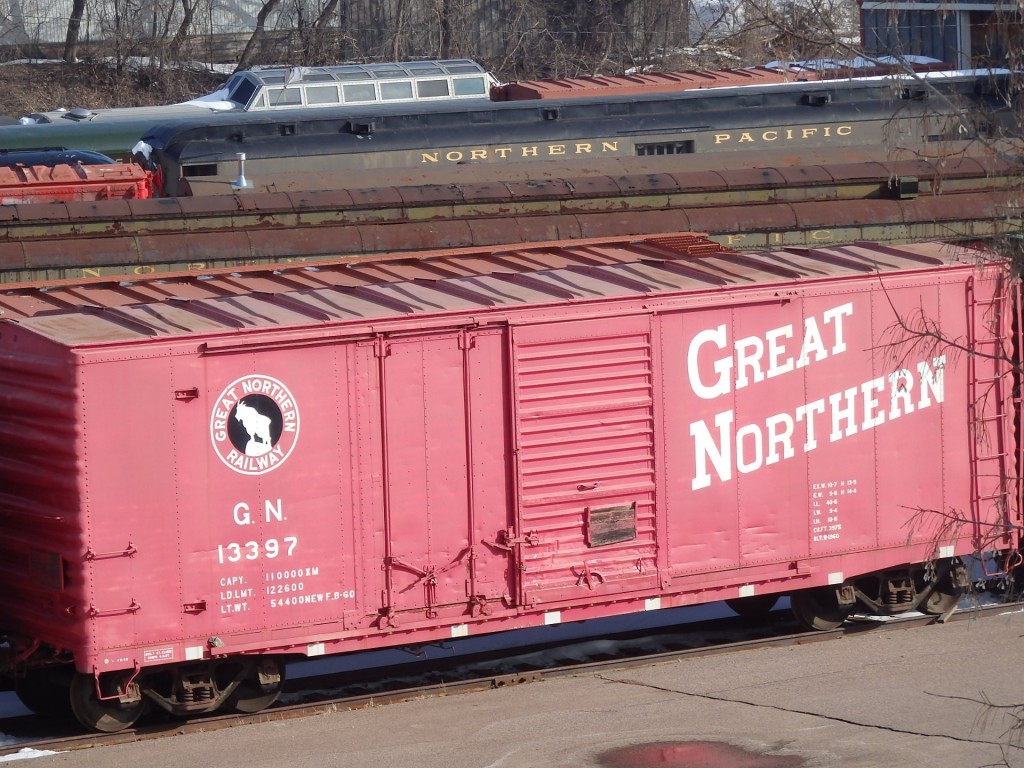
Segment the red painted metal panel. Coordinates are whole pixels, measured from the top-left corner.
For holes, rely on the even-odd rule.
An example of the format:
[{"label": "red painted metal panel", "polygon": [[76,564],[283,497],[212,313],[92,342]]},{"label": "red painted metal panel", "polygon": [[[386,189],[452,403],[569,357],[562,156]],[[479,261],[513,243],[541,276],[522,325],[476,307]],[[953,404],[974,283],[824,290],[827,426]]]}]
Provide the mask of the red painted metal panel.
[{"label": "red painted metal panel", "polygon": [[[790,563],[846,552],[873,552],[881,565],[893,557],[882,550],[906,547],[922,560],[932,556],[936,543],[947,545],[950,538],[936,537],[936,515],[968,501],[972,465],[965,447],[985,443],[987,467],[1004,470],[1008,395],[994,387],[1006,385],[985,360],[986,375],[979,376],[962,356],[934,346],[933,339],[913,335],[913,325],[929,319],[953,338],[967,338],[965,279],[943,284],[930,276],[894,276],[872,286],[870,279],[840,294],[811,291],[665,318],[664,338],[672,343],[663,353],[668,381],[684,382],[666,408],[669,560],[675,575],[776,561],[783,572]],[[976,509],[979,519],[993,521],[1005,499],[1001,485],[1007,474],[985,473],[985,499]],[[990,279],[977,288],[988,312],[1006,305],[998,283]],[[1004,319],[1000,331],[988,331],[986,344],[1004,344],[1009,334]],[[701,509],[735,510],[735,515],[700,515]],[[971,413],[986,429],[973,433],[968,420]],[[925,523],[914,518],[917,508],[933,511]],[[840,560],[826,567],[841,569]]]},{"label": "red painted metal panel", "polygon": [[[76,451],[89,462],[88,483],[78,479],[85,551],[78,555],[86,585],[85,604],[79,606],[88,630],[91,652],[121,659],[121,664],[134,656],[133,648],[180,635],[179,619],[183,599],[177,551],[179,541],[195,542],[187,511],[178,506],[176,496],[179,480],[173,468],[187,461],[187,456],[178,456],[172,394],[166,383],[173,379],[174,359],[165,357],[135,360],[131,370],[132,386],[152,396],[143,398],[125,398],[123,388],[116,382],[125,370],[118,361],[98,361],[89,366],[88,374],[79,377],[76,422],[82,425]],[[131,425],[129,429],[103,429],[96,419]],[[153,472],[155,466],[166,467],[169,471]]]},{"label": "red painted metal panel", "polygon": [[137,165],[129,164],[83,165],[75,163],[46,166],[30,166],[20,165],[0,167],[0,204],[7,205],[61,201],[70,202],[75,201],[116,200],[126,198],[150,198],[153,192],[150,174]]}]

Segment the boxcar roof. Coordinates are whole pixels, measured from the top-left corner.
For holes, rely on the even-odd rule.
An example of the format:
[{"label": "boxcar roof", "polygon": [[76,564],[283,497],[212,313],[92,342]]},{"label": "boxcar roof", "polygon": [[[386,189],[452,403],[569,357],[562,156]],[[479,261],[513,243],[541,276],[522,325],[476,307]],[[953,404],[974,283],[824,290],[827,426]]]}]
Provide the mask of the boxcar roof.
[{"label": "boxcar roof", "polygon": [[68,345],[87,344],[301,326],[348,321],[370,321],[442,313],[472,313],[493,308],[522,308],[534,305],[662,294],[716,291],[724,288],[805,282],[818,279],[973,263],[978,252],[942,243],[893,246],[865,243],[816,249],[790,248],[751,255],[728,251],[702,235],[681,233],[637,238],[612,238],[357,258],[302,266],[281,266],[176,274],[128,280],[95,280],[26,286],[6,291],[0,297],[0,311],[5,320]]}]

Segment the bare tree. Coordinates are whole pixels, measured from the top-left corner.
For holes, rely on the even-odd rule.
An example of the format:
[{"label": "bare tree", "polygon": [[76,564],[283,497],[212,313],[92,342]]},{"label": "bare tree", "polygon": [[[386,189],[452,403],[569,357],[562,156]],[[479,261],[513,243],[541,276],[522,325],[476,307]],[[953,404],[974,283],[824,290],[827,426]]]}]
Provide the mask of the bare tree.
[{"label": "bare tree", "polygon": [[266,0],[258,12],[254,29],[239,59],[236,70],[250,68],[254,62],[260,44],[264,35],[267,20],[280,4],[282,0]]},{"label": "bare tree", "polygon": [[178,59],[181,51],[191,32],[197,6],[196,0],[180,0],[182,8],[182,16],[175,32],[169,43],[168,48],[169,55],[173,58]]}]

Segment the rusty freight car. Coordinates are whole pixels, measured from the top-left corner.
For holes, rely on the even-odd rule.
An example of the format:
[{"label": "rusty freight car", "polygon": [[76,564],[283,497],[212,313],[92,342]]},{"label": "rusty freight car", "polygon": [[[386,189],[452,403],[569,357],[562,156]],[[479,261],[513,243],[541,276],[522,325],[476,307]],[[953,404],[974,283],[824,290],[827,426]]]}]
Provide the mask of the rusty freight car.
[{"label": "rusty freight car", "polygon": [[1013,193],[1014,168],[996,159],[969,156],[972,145],[966,142],[949,146],[954,156],[912,160],[844,162],[809,152],[804,165],[786,165],[785,158],[765,156],[763,168],[681,172],[668,163],[630,173],[627,165],[601,166],[602,175],[489,181],[466,169],[462,183],[245,194],[198,200],[188,198],[0,207],[0,282],[7,284],[33,280],[207,269],[213,267],[331,259],[349,255],[443,247],[495,246],[504,243],[669,232],[682,228],[708,232],[722,244],[743,250],[844,243],[859,240],[898,242],[933,239],[978,240],[1020,230],[1020,210]]},{"label": "rusty freight car", "polygon": [[[940,244],[784,250],[747,257],[690,234],[656,237],[522,245],[298,267],[25,287],[0,296],[1,486],[0,615],[22,699],[41,711],[68,704],[84,726],[110,731],[129,726],[151,706],[177,713],[268,707],[280,689],[284,659],[416,643],[709,601],[790,595],[795,614],[811,628],[838,626],[850,612],[948,611],[968,579],[961,558],[974,554],[995,573],[1018,544],[1017,358],[1019,335],[1015,286],[1003,264],[979,265],[978,253]],[[916,331],[939,329],[963,355]]]}]

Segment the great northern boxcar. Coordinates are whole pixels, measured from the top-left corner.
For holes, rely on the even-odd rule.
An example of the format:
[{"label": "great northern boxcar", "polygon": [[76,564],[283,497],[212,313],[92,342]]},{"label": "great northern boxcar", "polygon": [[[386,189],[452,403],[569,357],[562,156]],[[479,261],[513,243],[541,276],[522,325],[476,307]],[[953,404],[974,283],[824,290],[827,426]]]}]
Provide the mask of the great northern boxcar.
[{"label": "great northern boxcar", "polygon": [[0,608],[22,697],[40,711],[69,706],[85,726],[116,731],[154,705],[176,713],[266,707],[278,696],[284,659],[414,643],[725,599],[742,609],[788,592],[797,616],[810,627],[834,627],[852,612],[950,611],[968,578],[960,558],[977,553],[992,571],[1016,544],[1018,447],[1014,431],[1015,296],[1003,265],[978,266],[977,253],[947,246],[854,246],[741,255],[682,234],[650,238],[552,243],[359,262],[20,289],[0,298],[6,320],[0,326],[0,488]]}]

